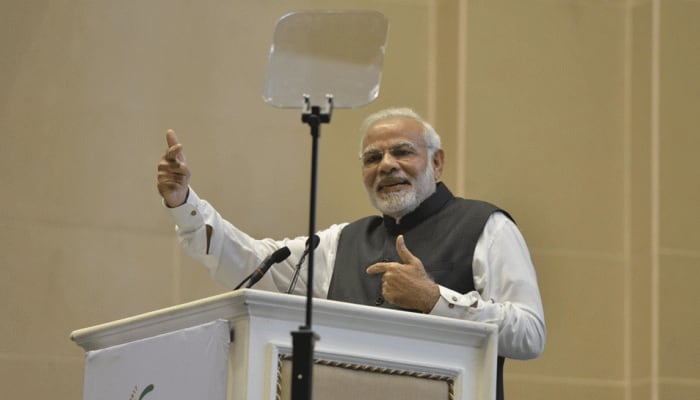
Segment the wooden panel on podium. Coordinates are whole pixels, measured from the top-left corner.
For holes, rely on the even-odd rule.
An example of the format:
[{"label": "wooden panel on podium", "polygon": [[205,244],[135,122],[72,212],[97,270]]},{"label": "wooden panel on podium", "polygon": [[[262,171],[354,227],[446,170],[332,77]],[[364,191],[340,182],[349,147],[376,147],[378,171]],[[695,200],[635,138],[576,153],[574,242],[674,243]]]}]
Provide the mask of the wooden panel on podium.
[{"label": "wooden panel on podium", "polygon": [[[313,330],[321,338],[316,343],[314,352],[313,399],[434,399],[491,400],[495,398],[497,343],[497,327],[493,325],[318,299],[314,299]],[[103,349],[168,333],[222,319],[229,321],[233,340],[230,346],[228,382],[228,399],[289,399],[291,391],[291,333],[304,323],[306,302],[304,297],[248,289],[228,293],[76,331],[71,334],[72,339],[87,351]]]}]

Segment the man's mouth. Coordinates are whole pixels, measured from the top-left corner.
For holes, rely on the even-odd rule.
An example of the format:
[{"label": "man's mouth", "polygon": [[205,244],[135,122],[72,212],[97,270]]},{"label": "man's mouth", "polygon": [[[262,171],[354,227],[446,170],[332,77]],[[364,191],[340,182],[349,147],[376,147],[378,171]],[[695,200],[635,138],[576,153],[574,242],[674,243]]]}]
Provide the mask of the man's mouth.
[{"label": "man's mouth", "polygon": [[389,179],[385,179],[379,182],[376,186],[376,191],[381,191],[385,190],[390,191],[399,190],[405,186],[403,185],[410,185],[410,183],[407,179],[399,178],[391,178]]}]

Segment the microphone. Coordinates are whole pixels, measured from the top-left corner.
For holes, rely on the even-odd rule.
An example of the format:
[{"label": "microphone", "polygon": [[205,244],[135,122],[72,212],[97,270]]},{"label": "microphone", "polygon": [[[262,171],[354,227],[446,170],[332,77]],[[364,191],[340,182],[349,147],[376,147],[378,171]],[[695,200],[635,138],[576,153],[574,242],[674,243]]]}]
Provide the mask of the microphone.
[{"label": "microphone", "polygon": [[301,266],[309,253],[310,253],[311,249],[315,250],[318,246],[320,242],[320,237],[316,234],[306,240],[306,247],[296,267],[295,272],[293,276],[288,289],[287,294],[289,294],[293,291],[300,272]]},{"label": "microphone", "polygon": [[246,281],[250,281],[246,287],[249,288],[259,281],[272,265],[280,262],[286,259],[292,253],[287,246],[278,249],[269,256],[262,261],[259,266],[234,289],[235,290],[239,289]]}]

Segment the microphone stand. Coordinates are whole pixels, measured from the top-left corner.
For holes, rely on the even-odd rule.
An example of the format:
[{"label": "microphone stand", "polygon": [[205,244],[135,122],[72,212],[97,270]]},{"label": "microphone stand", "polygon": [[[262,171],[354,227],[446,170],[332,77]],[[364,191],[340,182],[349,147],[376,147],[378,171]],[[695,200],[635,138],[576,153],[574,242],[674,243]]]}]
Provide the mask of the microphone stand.
[{"label": "microphone stand", "polygon": [[[298,331],[291,332],[293,340],[292,369],[292,400],[310,400],[312,396],[312,373],[314,344],[319,338],[312,330],[312,302],[314,267],[314,252],[312,249],[308,255],[308,273],[307,284],[306,317],[305,325],[300,327]],[[311,179],[309,225],[309,238],[313,238],[315,234],[316,203],[318,161],[318,146],[321,124],[330,122],[333,106],[333,95],[326,95],[328,109],[323,114],[319,106],[311,106],[309,96],[304,94],[304,110],[302,114],[302,122],[309,125],[312,141]]]}]

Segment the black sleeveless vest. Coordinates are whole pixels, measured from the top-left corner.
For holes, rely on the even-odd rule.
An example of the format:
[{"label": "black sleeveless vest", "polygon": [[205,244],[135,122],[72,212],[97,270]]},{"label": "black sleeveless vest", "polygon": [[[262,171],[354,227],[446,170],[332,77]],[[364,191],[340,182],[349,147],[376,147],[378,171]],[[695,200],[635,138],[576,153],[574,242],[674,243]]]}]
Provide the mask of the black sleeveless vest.
[{"label": "black sleeveless vest", "polygon": [[[486,202],[456,198],[443,183],[438,183],[436,191],[415,210],[401,219],[398,225],[393,218],[375,216],[363,218],[348,225],[341,232],[335,264],[327,298],[351,303],[399,309],[385,301],[381,295],[381,275],[368,275],[365,271],[368,266],[381,261],[400,261],[395,246],[397,236],[403,234],[407,248],[422,261],[427,273],[440,285],[465,294],[474,290],[472,266],[473,255],[476,244],[490,215],[497,211],[506,213],[495,206]],[[497,400],[503,399],[502,371],[504,358],[498,357]]]}]

